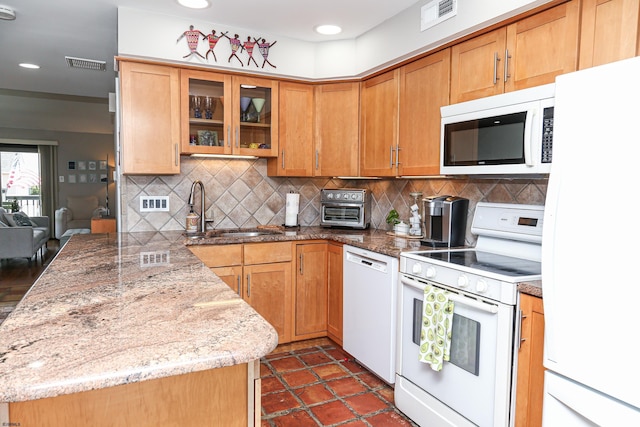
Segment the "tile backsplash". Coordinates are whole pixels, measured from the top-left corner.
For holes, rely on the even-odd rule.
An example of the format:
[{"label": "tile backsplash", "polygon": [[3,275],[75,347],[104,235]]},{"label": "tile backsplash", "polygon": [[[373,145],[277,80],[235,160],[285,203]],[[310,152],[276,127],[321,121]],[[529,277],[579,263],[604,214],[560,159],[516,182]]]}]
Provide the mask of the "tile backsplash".
[{"label": "tile backsplash", "polygon": [[[121,193],[122,207],[122,230],[127,231],[153,231],[184,230],[188,207],[187,203],[193,181],[200,180],[205,185],[207,217],[213,218],[215,228],[244,228],[270,224],[284,224],[286,194],[292,191],[300,194],[299,223],[304,226],[319,226],[320,188],[368,188],[372,195],[371,227],[378,229],[388,229],[385,219],[390,209],[395,208],[403,219],[408,219],[413,198],[410,192],[421,192],[423,196],[438,195],[454,195],[469,198],[469,218],[471,218],[477,202],[515,203],[539,205],[544,204],[547,187],[547,179],[455,179],[445,178],[423,179],[396,179],[348,180],[325,178],[292,178],[267,176],[266,160],[213,159],[181,157],[181,175],[155,176],[126,176],[122,181]],[[169,196],[170,212],[140,213],[140,196]],[[470,221],[467,227],[467,240],[471,245],[475,241],[469,231]],[[199,208],[199,194],[195,201]]]}]

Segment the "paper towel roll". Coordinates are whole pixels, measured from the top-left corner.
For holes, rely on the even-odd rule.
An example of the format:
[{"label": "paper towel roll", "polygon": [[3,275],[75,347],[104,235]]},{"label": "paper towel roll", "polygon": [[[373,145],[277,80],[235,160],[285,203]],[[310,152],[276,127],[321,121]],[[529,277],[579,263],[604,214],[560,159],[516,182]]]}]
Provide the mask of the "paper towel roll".
[{"label": "paper towel roll", "polygon": [[297,226],[298,224],[297,217],[298,219],[299,205],[299,193],[288,193],[286,195],[285,218],[285,226]]}]

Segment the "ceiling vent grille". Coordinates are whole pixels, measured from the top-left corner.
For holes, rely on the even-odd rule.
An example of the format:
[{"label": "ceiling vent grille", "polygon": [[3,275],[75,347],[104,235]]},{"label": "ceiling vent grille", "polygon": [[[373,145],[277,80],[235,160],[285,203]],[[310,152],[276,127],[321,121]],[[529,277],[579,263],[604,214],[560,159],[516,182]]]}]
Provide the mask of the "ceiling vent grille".
[{"label": "ceiling vent grille", "polygon": [[102,61],[65,56],[65,61],[66,59],[67,65],[71,68],[79,68],[93,70],[102,71],[106,71],[106,62]]},{"label": "ceiling vent grille", "polygon": [[421,32],[439,23],[456,15],[457,13],[457,0],[434,0],[425,5],[421,9]]}]

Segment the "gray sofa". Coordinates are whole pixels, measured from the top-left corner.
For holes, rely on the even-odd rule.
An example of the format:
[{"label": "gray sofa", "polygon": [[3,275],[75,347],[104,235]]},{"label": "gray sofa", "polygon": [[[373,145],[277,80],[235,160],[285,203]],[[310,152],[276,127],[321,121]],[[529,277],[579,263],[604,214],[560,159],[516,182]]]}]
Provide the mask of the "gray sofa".
[{"label": "gray sofa", "polygon": [[98,197],[94,196],[69,196],[67,199],[67,206],[59,208],[55,212],[55,238],[61,240],[61,245],[73,234],[84,232],[90,232],[91,222],[91,217],[97,217],[106,212],[105,208],[99,205]]},{"label": "gray sofa", "polygon": [[0,259],[15,258],[27,258],[30,262],[39,250],[42,261],[43,257],[43,251],[46,247],[47,243],[50,238],[49,217],[45,216],[40,216],[28,217],[32,225],[20,225],[16,223],[13,217],[14,214],[6,212],[3,208],[0,208]]}]

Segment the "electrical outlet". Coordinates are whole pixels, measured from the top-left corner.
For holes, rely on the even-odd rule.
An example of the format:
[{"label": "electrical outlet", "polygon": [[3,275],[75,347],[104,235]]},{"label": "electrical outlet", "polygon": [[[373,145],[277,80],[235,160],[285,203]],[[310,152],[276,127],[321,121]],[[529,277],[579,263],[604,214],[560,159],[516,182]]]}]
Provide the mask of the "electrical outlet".
[{"label": "electrical outlet", "polygon": [[140,212],[169,212],[169,196],[140,196]]},{"label": "electrical outlet", "polygon": [[170,251],[169,250],[165,251],[140,252],[140,267],[150,267],[166,265],[170,265]]}]

